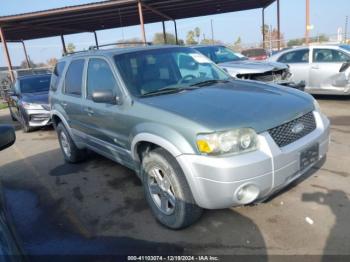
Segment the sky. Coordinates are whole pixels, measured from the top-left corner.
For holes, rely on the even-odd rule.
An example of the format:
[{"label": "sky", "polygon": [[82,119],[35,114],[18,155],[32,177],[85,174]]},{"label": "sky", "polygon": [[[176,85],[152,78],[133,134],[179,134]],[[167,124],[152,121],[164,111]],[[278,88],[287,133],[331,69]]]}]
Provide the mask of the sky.
[{"label": "sky", "polygon": [[[210,20],[213,20],[215,39],[220,40],[225,43],[232,43],[239,37],[241,37],[243,44],[249,44],[258,43],[262,40],[261,29],[261,9],[252,10],[186,19],[177,20],[178,34],[180,39],[185,39],[188,31],[196,27],[200,28],[207,38],[211,38]],[[339,27],[344,27],[345,23],[345,17],[350,15],[350,0],[310,0],[310,17],[311,23],[314,27],[310,35],[324,34],[331,35],[336,35]],[[281,26],[281,31],[284,35],[285,39],[299,38],[304,36],[305,28],[305,0],[280,0]],[[37,11],[67,6],[96,2],[98,0],[51,0],[47,1],[41,0],[0,0],[0,16]],[[60,58],[62,50],[61,42],[59,37],[46,38],[26,41],[27,50],[30,57],[35,63],[44,62],[53,57]],[[137,37],[141,39],[140,26],[129,27],[99,31],[97,32],[100,44],[105,43],[116,42],[120,40]],[[75,45],[77,50],[86,48],[94,43],[94,36],[90,33],[83,33],[65,36],[66,44],[71,43]],[[12,43],[8,45],[13,65],[18,65],[25,59],[23,51],[20,44]],[[275,28],[277,24],[276,11],[276,2],[265,9],[265,23]],[[152,24],[146,24],[146,34],[147,40],[151,41],[155,32],[162,32],[162,23],[154,23]],[[167,32],[174,33],[173,22],[167,22],[166,25]],[[1,46],[0,59],[0,66],[6,66]]]}]

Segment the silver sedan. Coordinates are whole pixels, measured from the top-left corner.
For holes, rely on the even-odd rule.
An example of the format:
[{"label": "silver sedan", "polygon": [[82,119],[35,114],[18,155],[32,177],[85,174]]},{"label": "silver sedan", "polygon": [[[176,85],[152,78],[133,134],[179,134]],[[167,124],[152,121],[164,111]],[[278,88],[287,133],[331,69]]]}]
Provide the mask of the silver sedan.
[{"label": "silver sedan", "polygon": [[319,45],[317,46],[309,46],[301,47],[280,52],[270,57],[270,61],[280,62],[288,64],[290,67],[290,71],[292,74],[292,80],[295,82],[305,81],[305,91],[306,91],[312,94],[325,94],[346,95],[350,95],[350,45]]}]

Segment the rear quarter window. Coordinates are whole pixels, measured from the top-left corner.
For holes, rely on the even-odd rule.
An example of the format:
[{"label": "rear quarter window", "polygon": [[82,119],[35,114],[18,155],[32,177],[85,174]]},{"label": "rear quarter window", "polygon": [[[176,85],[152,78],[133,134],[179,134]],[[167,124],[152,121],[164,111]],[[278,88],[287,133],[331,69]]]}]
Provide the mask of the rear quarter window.
[{"label": "rear quarter window", "polygon": [[62,77],[63,73],[66,63],[67,62],[58,62],[55,67],[51,78],[50,88],[52,91],[56,91],[58,88],[59,82],[60,84],[60,80]]},{"label": "rear quarter window", "polygon": [[85,61],[84,59],[77,59],[79,60],[74,60],[69,64],[65,77],[65,84],[64,93],[70,95],[77,96],[81,96],[82,92],[82,85],[83,73]]}]

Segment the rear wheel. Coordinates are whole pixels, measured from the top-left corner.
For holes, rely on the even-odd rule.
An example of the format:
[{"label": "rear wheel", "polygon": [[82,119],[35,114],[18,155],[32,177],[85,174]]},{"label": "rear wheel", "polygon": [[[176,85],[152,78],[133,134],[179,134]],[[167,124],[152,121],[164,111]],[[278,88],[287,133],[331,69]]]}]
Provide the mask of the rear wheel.
[{"label": "rear wheel", "polygon": [[59,123],[56,128],[60,145],[62,151],[65,159],[67,162],[74,163],[80,162],[86,158],[86,154],[87,154],[85,149],[79,149],[75,144],[64,125],[61,123]]},{"label": "rear wheel", "polygon": [[143,184],[147,202],[148,202],[154,215],[158,221],[167,227],[174,229],[180,229],[189,226],[199,219],[202,213],[202,209],[196,205],[189,187],[181,168],[174,157],[162,148],[157,148],[145,154],[142,160],[142,172]]}]

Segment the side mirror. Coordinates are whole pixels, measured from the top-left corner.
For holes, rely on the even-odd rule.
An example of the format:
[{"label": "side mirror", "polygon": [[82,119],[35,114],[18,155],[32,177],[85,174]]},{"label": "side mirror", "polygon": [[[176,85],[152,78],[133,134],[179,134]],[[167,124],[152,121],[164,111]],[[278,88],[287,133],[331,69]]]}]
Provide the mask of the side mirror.
[{"label": "side mirror", "polygon": [[106,89],[100,89],[102,90],[93,91],[92,96],[92,100],[96,103],[102,103],[115,104],[119,104],[120,102],[120,98],[115,95],[112,90]]},{"label": "side mirror", "polygon": [[8,125],[0,125],[0,151],[9,147],[14,144],[15,140],[16,140],[15,131],[13,127]]}]

